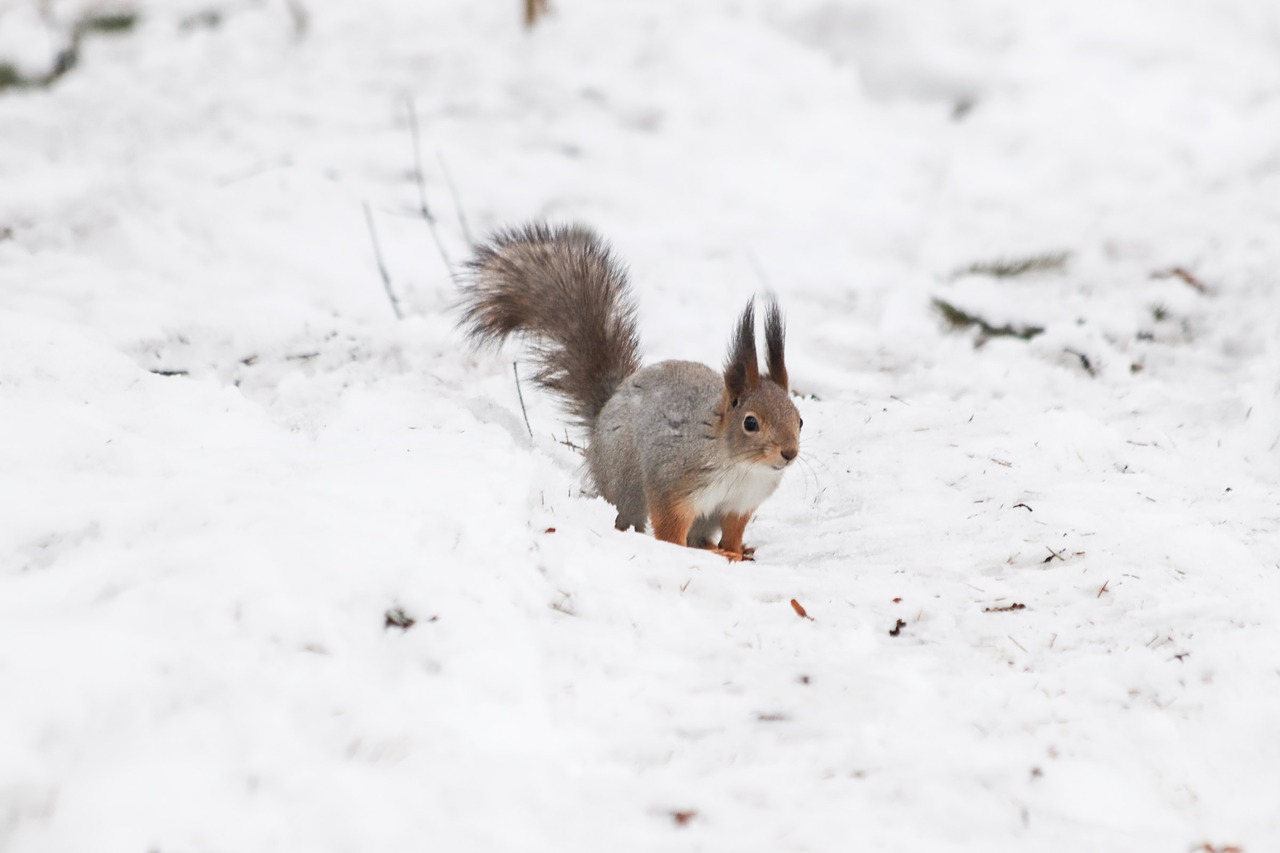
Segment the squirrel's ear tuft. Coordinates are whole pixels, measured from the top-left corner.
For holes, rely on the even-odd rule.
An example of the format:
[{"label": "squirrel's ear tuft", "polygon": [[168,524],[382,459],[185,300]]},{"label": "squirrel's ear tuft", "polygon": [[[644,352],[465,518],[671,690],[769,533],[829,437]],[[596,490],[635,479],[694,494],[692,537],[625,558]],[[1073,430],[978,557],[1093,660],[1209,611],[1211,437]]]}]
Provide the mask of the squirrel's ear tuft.
[{"label": "squirrel's ear tuft", "polygon": [[781,387],[784,391],[789,390],[788,376],[784,358],[785,338],[785,325],[777,301],[771,298],[767,309],[765,323],[765,342],[766,340],[768,378]]},{"label": "squirrel's ear tuft", "polygon": [[754,298],[746,306],[735,329],[724,373],[726,389],[730,400],[735,402],[745,394],[756,389],[760,383],[760,378],[755,339]]}]

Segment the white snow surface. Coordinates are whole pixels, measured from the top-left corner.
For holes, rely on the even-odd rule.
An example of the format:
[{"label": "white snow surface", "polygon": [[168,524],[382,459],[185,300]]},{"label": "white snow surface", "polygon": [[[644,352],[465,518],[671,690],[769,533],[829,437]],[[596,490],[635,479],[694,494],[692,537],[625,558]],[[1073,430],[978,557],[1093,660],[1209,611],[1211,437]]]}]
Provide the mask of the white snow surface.
[{"label": "white snow surface", "polygon": [[[36,851],[1097,851],[1280,850],[1280,7],[1268,1],[712,0],[553,0],[552,14],[526,33],[515,2],[142,1],[133,31],[84,37],[78,66],[51,86],[0,92],[0,850]],[[423,186],[450,264],[467,256],[461,212],[475,235],[530,219],[589,222],[631,266],[647,357],[721,361],[734,318],[751,294],[774,290],[789,316],[789,371],[806,424],[801,459],[747,530],[757,561],[741,564],[612,529],[613,509],[583,493],[579,460],[555,403],[524,382],[528,435],[511,366],[519,351],[473,354],[454,327],[455,286],[419,209],[408,103],[418,115]],[[93,4],[13,0],[0,4],[0,45],[16,68],[49,68],[35,41]],[[992,323],[1044,328],[1030,341],[949,328],[932,302],[939,297]],[[1068,251],[1065,267],[1007,279],[967,270],[975,263]],[[403,320],[384,292],[362,208],[368,202]],[[417,620],[406,630],[385,625],[395,607]]]}]

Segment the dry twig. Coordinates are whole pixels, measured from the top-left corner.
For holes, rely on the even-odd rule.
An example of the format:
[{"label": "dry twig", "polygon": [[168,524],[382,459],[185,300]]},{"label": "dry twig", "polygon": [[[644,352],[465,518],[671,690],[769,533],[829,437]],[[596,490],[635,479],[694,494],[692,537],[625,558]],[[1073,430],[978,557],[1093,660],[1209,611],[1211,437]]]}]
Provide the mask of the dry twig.
[{"label": "dry twig", "polygon": [[410,98],[407,103],[414,153],[414,174],[419,193],[420,212],[428,226],[441,258],[451,279],[456,279],[454,269],[436,226],[436,221],[427,204],[425,185],[421,162],[418,122],[415,103]]},{"label": "dry twig", "polygon": [[513,361],[513,373],[515,377],[518,398],[520,403],[523,418],[531,440],[533,436],[532,430],[527,415],[525,404],[523,398],[520,381],[518,373],[518,363]]},{"label": "dry twig", "polygon": [[531,29],[536,23],[539,18],[549,10],[548,0],[524,0],[524,21],[526,28]]},{"label": "dry twig", "polygon": [[397,297],[392,287],[391,280],[382,256],[371,210],[367,202],[364,202],[363,207],[379,272],[395,315],[397,319],[403,319],[403,314]]},{"label": "dry twig", "polygon": [[1205,295],[1209,292],[1207,286],[1192,273],[1183,267],[1176,266],[1166,270],[1153,272],[1150,276],[1155,279],[1172,278],[1177,278],[1200,293]]}]

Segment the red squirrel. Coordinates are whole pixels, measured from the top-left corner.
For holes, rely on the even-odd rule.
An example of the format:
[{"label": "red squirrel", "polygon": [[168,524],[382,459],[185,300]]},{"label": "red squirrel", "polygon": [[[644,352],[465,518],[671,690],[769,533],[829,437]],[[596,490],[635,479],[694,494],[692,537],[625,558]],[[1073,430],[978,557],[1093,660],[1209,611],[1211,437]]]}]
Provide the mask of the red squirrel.
[{"label": "red squirrel", "polygon": [[754,549],[743,544],[744,529],[759,505],[776,490],[785,469],[797,459],[802,420],[789,395],[784,353],[785,331],[780,309],[771,299],[765,313],[766,372],[761,375],[756,352],[754,300],[748,302],[736,325],[723,372],[695,362],[673,360],[642,367],[634,306],[625,272],[602,240],[588,227],[531,224],[497,233],[475,251],[463,286],[462,325],[475,344],[498,344],[514,332],[524,336],[537,368],[533,381],[560,397],[566,409],[587,431],[586,461],[592,484],[618,510],[616,527],[643,532],[650,520],[656,539],[691,547],[708,548],[733,561],[752,558]]}]

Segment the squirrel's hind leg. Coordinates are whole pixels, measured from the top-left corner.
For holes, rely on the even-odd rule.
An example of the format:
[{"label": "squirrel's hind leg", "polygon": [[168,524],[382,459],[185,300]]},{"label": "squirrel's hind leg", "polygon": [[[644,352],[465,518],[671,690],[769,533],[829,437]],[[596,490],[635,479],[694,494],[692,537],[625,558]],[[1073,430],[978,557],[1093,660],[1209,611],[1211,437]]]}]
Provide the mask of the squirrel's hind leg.
[{"label": "squirrel's hind leg", "polygon": [[633,529],[639,533],[644,533],[646,529],[647,516],[643,514],[637,515],[625,513],[620,510],[615,521],[615,528],[620,531],[625,531],[629,529]]},{"label": "squirrel's hind leg", "polygon": [[630,454],[610,436],[600,437],[593,436],[588,446],[587,458],[592,481],[599,493],[618,509],[614,527],[623,531],[632,528],[641,533],[645,532],[649,508],[647,502],[640,469],[632,460],[635,454]]},{"label": "squirrel's hind leg", "polygon": [[623,492],[615,503],[618,513],[614,526],[619,530],[626,530],[633,527],[639,533],[645,532],[648,515],[644,493],[640,488],[633,488]]}]

